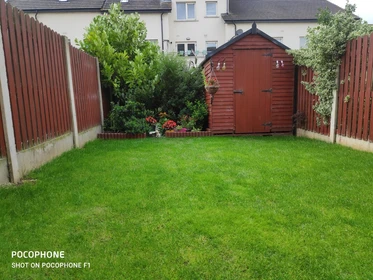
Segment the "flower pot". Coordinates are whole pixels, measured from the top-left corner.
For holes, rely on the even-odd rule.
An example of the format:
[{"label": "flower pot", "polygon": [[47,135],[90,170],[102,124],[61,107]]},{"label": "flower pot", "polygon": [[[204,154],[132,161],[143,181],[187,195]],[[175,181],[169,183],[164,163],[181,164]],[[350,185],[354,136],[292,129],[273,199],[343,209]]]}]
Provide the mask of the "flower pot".
[{"label": "flower pot", "polygon": [[205,88],[207,93],[211,94],[212,95],[216,93],[218,91],[219,87],[220,86],[206,86]]}]

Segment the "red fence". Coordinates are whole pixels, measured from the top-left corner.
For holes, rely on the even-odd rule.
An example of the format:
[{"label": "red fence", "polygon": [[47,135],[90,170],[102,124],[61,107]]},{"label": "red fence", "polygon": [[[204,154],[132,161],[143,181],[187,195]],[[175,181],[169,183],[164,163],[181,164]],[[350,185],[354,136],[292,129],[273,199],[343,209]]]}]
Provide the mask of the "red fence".
[{"label": "red fence", "polygon": [[[338,113],[336,121],[336,134],[343,136],[366,141],[368,140],[373,141],[373,105],[372,101],[373,97],[373,70],[373,34],[355,39],[348,42],[346,48],[346,52],[342,59],[340,67],[337,111]],[[298,74],[298,112],[305,112],[306,120],[304,129],[310,131],[320,134],[329,135],[329,127],[321,126],[317,126],[316,121],[316,115],[313,110],[313,106],[317,100],[317,96],[309,93],[301,83],[303,81],[311,82],[314,74],[312,70],[300,66]]]},{"label": "red fence", "polygon": [[[8,4],[0,0],[0,12],[1,28],[12,116],[16,149],[18,151],[26,149],[48,140],[71,132],[72,123],[68,89],[67,68],[71,66],[74,80],[73,85],[77,110],[78,123],[80,132],[100,124],[100,105],[96,59],[70,46],[71,54],[71,65],[66,65],[66,54],[64,38],[49,28]],[[4,157],[6,150],[2,120],[0,118],[0,152]]]},{"label": "red fence", "polygon": [[372,102],[373,94],[372,79],[373,57],[373,33],[369,36],[365,36],[348,42],[345,55],[340,68],[340,86],[338,94],[338,107],[337,134],[344,136],[367,141],[368,140],[373,141],[373,106]]},{"label": "red fence", "polygon": [[99,95],[96,59],[81,51],[71,46],[70,47],[70,51],[72,71],[74,91],[78,126],[78,131],[80,132],[94,126],[100,125],[101,121],[101,115],[99,110],[100,102]]},{"label": "red fence", "polygon": [[305,88],[302,82],[312,82],[314,76],[314,72],[310,69],[305,67],[299,67],[298,74],[298,98],[297,111],[305,114],[305,119],[303,128],[306,130],[325,135],[329,135],[330,130],[328,125],[323,125],[322,119],[318,126],[317,120],[318,116],[313,109],[313,106],[317,103],[318,99],[317,95],[310,94]]}]

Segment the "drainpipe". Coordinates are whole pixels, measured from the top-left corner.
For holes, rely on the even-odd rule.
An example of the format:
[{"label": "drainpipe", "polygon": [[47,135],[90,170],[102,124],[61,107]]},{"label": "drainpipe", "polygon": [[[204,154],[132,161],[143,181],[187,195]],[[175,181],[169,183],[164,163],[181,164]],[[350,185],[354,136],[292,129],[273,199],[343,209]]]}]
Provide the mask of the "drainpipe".
[{"label": "drainpipe", "polygon": [[35,16],[35,20],[39,20],[37,19],[38,11],[38,10],[36,10]]},{"label": "drainpipe", "polygon": [[234,26],[234,36],[233,36],[234,38],[237,34],[236,35],[237,29],[237,27],[234,21],[232,21],[232,22]]},{"label": "drainpipe", "polygon": [[226,0],[226,5],[227,5],[226,9],[226,13],[229,14],[229,0]]},{"label": "drainpipe", "polygon": [[164,52],[164,41],[163,26],[163,16],[164,12],[162,12],[161,15],[161,44],[162,52]]}]

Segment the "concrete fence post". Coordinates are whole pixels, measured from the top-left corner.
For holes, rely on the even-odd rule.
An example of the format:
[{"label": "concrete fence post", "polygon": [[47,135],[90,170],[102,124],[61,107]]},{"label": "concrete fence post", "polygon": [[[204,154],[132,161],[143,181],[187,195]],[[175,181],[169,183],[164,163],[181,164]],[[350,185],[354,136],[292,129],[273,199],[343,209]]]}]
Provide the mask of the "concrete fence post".
[{"label": "concrete fence post", "polygon": [[64,38],[64,45],[65,55],[67,70],[67,81],[70,110],[72,122],[72,129],[74,145],[75,149],[80,147],[79,142],[79,136],[77,118],[76,107],[75,105],[74,90],[71,63],[70,49],[70,45],[69,40],[65,35]]},{"label": "concrete fence post", "polygon": [[13,123],[11,106],[10,101],[10,97],[8,85],[5,56],[1,31],[0,32],[0,90],[0,103],[3,123],[5,140],[7,152],[8,169],[10,182],[14,183],[18,183],[21,179],[19,170],[19,166],[16,148]]},{"label": "concrete fence post", "polygon": [[338,101],[339,81],[339,66],[336,71],[337,75],[336,80],[336,88],[337,89],[333,90],[333,99],[331,116],[330,121],[330,142],[332,143],[336,143],[336,131],[337,127],[338,107]]},{"label": "concrete fence post", "polygon": [[97,57],[94,59],[96,60],[97,72],[98,87],[99,95],[100,108],[101,122],[101,130],[103,130],[104,124],[104,116],[103,105],[102,92],[101,88],[100,73],[99,62]]}]

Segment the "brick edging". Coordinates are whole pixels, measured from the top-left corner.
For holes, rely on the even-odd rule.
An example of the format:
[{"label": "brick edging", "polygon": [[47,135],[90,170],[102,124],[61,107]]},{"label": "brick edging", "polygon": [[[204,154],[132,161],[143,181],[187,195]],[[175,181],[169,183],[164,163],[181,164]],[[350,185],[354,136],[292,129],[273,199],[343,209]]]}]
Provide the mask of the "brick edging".
[{"label": "brick edging", "polygon": [[98,133],[97,138],[102,139],[141,139],[146,138],[146,133],[130,134],[132,133],[117,133],[106,132],[102,133]]},{"label": "brick edging", "polygon": [[165,136],[169,138],[174,138],[191,137],[200,137],[211,136],[213,135],[211,131],[207,131],[191,132],[170,132],[166,131]]}]

